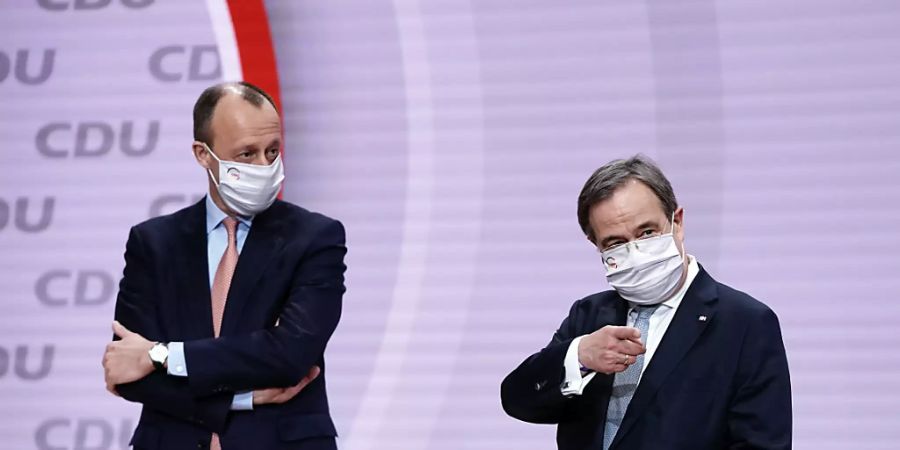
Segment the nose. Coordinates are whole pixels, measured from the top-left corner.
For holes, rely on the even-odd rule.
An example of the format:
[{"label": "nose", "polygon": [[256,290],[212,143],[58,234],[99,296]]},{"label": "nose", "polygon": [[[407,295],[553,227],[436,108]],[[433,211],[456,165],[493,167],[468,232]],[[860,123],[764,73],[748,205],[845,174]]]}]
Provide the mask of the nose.
[{"label": "nose", "polygon": [[266,156],[266,152],[258,152],[254,158],[251,162],[251,164],[258,165],[269,165],[270,163],[267,158]]}]

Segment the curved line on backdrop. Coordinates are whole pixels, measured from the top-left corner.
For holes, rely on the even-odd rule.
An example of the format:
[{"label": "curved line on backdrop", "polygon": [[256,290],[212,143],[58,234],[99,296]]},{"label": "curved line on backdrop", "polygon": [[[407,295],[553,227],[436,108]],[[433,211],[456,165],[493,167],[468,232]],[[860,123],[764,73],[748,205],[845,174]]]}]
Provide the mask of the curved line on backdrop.
[{"label": "curved line on backdrop", "polygon": [[[465,158],[442,156],[436,121],[440,112],[436,100],[432,72],[438,69],[430,59],[442,60],[429,47],[425,19],[418,0],[394,0],[404,79],[407,126],[407,177],[404,222],[397,276],[385,330],[375,360],[375,366],[343,447],[349,450],[367,450],[397,446],[398,437],[386,431],[389,417],[396,417],[392,408],[399,408],[399,413],[414,418],[415,426],[407,427],[402,434],[402,448],[428,448],[434,436],[451,389],[465,335],[479,252],[483,209],[484,163],[484,114],[478,41],[470,2],[460,2],[454,6],[467,9],[458,13],[461,34],[468,34],[460,41],[454,41],[454,54],[463,51],[470,70],[454,72],[455,112],[463,100],[471,124],[464,138],[454,135],[453,143],[465,152]],[[416,334],[416,327],[428,326],[432,320],[439,320],[438,330],[442,339],[435,341]],[[427,360],[427,375],[423,377],[415,352],[423,348],[442,357]],[[449,241],[431,235],[438,227],[450,220],[456,237]],[[439,300],[430,294],[426,276],[441,279]],[[448,185],[454,187],[451,194],[437,195]],[[425,401],[409,402],[409,396],[425,396]],[[453,302],[441,303],[440,298],[453,298]]]},{"label": "curved line on backdrop", "polygon": [[224,80],[243,80],[243,74],[241,68],[241,62],[235,34],[235,29],[232,23],[232,17],[226,0],[206,0],[206,4],[214,34],[217,46],[222,74]]},{"label": "curved line on backdrop", "polygon": [[231,18],[244,81],[250,82],[266,91],[274,100],[278,111],[282,111],[280,96],[280,88],[274,49],[267,14],[262,0],[227,0]]},{"label": "curved line on backdrop", "polygon": [[[227,81],[246,81],[260,87],[272,97],[279,113],[283,114],[280,96],[280,87],[275,56],[267,14],[262,0],[205,0],[216,40],[223,79]],[[278,194],[282,199],[283,191]]]},{"label": "curved line on backdrop", "polygon": [[407,139],[407,175],[400,255],[392,300],[386,319],[385,331],[375,359],[375,365],[359,409],[352,423],[346,442],[346,449],[357,450],[377,448],[378,437],[395,392],[403,376],[404,362],[409,344],[413,337],[416,313],[422,296],[428,254],[432,212],[431,204],[434,188],[435,135],[432,87],[424,20],[417,0],[393,0],[398,30],[398,37],[403,70]]}]

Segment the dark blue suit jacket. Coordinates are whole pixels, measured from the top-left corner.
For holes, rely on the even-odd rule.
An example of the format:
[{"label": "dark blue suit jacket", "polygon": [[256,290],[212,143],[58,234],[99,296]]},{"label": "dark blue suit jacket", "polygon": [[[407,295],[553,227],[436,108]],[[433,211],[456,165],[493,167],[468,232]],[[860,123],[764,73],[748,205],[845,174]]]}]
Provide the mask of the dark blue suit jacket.
[{"label": "dark blue suit jacket", "polygon": [[[791,397],[788,367],[777,317],[771,309],[749,296],[717,282],[702,267],[687,292],[652,359],[644,373],[610,450],[689,450],[756,449],[779,450],[791,448]],[[575,337],[593,332],[607,325],[626,324],[627,303],[613,291],[606,291],[577,301],[547,347],[529,357],[503,381],[501,392],[503,407],[509,415],[527,422],[557,424],[557,445],[564,450],[601,449],[605,419],[613,376],[597,374],[580,396],[564,397],[560,388],[564,375],[563,361],[569,345]]]},{"label": "dark blue suit jacket", "polygon": [[[345,233],[339,222],[279,200],[255,218],[240,255],[228,295],[219,339],[214,339],[208,273],[205,200],[173,214],[149,220],[131,228],[125,252],[126,263],[114,314],[121,324],[153,341],[183,341],[189,376],[185,378],[155,372],[137,382],[116,386],[123,398],[144,404],[141,417],[131,443],[137,449],[201,449],[209,447],[211,432],[219,433],[224,449],[334,449],[336,432],[329,414],[325,385],[324,349],[339,320],[344,286]],[[234,392],[295,385],[314,364],[323,368],[320,376],[289,402],[278,405],[255,406],[253,411],[229,411]]]}]

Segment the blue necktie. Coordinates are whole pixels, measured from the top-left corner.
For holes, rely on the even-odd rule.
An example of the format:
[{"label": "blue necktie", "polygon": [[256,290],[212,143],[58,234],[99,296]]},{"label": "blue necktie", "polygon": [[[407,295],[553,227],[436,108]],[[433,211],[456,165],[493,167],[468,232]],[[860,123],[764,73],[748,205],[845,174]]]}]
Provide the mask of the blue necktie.
[{"label": "blue necktie", "polygon": [[[644,362],[644,354],[637,356],[636,361],[624,371],[615,375],[604,428],[604,439],[603,449],[608,450],[621,424],[629,404],[637,387],[641,374]],[[637,316],[633,326],[640,331],[643,342],[647,342],[650,318],[659,305],[652,305],[643,307],[639,306],[635,308]]]}]

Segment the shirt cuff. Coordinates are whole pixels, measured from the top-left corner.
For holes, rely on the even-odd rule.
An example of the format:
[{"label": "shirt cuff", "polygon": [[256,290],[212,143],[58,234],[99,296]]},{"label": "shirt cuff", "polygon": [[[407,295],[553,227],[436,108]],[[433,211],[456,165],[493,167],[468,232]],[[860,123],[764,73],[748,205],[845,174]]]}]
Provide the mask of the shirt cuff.
[{"label": "shirt cuff", "polygon": [[187,377],[188,373],[184,353],[183,342],[170,342],[168,346],[167,373],[174,376]]},{"label": "shirt cuff", "polygon": [[581,395],[583,391],[596,374],[592,372],[586,375],[582,375],[581,366],[578,357],[578,350],[579,344],[584,336],[581,336],[574,339],[571,343],[567,351],[564,361],[565,376],[561,388],[561,393],[565,396]]},{"label": "shirt cuff", "polygon": [[244,392],[235,393],[231,407],[231,410],[253,410],[253,391],[248,391]]}]

